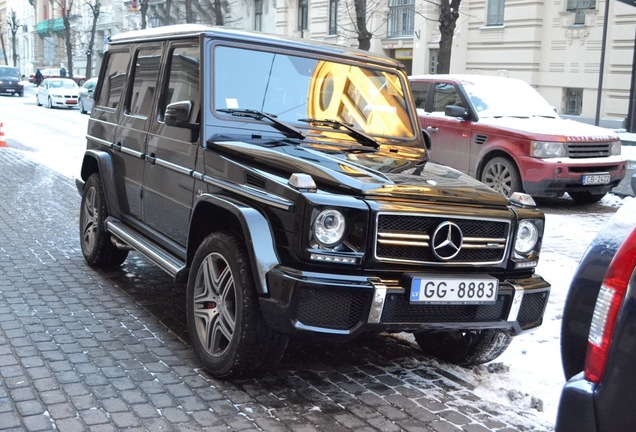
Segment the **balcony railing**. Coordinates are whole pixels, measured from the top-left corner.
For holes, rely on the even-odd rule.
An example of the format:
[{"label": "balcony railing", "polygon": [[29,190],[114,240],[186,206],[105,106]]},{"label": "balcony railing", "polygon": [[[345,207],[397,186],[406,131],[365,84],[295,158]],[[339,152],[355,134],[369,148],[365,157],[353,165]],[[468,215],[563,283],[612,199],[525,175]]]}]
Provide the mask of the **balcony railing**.
[{"label": "balcony railing", "polygon": [[50,19],[39,22],[36,27],[36,31],[39,35],[43,36],[58,32],[64,31],[64,23],[63,18],[56,18],[54,19]]}]

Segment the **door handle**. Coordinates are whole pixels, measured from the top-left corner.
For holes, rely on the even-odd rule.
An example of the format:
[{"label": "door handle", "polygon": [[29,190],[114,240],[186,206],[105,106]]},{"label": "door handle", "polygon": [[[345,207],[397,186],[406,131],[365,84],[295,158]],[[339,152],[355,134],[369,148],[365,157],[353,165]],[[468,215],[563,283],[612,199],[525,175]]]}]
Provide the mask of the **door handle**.
[{"label": "door handle", "polygon": [[151,163],[151,164],[155,164],[156,162],[156,155],[153,153],[149,155],[146,155],[145,160]]},{"label": "door handle", "polygon": [[112,146],[113,149],[117,151],[121,152],[122,146],[121,142],[117,142],[119,143],[114,143]]},{"label": "door handle", "polygon": [[429,132],[435,133],[439,132],[439,128],[431,126],[429,126],[425,129]]}]

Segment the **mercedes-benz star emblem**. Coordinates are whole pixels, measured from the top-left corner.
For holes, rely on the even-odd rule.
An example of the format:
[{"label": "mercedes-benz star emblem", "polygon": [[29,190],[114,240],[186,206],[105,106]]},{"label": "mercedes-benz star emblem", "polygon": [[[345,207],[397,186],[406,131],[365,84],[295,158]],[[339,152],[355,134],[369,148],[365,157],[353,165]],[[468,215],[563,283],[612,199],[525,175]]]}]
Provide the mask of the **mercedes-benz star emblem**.
[{"label": "mercedes-benz star emblem", "polygon": [[457,256],[461,249],[463,241],[463,234],[459,226],[452,222],[446,221],[437,226],[432,237],[431,247],[434,254],[439,260],[449,260]]}]

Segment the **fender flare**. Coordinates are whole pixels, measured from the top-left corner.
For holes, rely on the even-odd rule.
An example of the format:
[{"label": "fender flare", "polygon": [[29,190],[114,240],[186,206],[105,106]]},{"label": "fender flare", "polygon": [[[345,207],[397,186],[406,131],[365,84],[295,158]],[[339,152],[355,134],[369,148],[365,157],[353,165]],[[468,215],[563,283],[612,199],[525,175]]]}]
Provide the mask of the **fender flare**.
[{"label": "fender flare", "polygon": [[107,151],[97,150],[90,149],[85,152],[82,164],[81,173],[81,178],[76,179],[76,185],[81,196],[82,195],[84,184],[88,177],[97,171],[100,175],[105,194],[107,209],[110,216],[119,219],[121,218],[121,211],[117,197],[113,162],[112,157]]},{"label": "fender flare", "polygon": [[[252,206],[231,198],[207,194],[202,194],[195,206],[192,215],[190,226],[189,238],[192,239],[194,235],[193,231],[195,228],[198,210],[201,209],[201,204],[206,203],[231,214],[235,217],[240,226],[252,269],[258,293],[266,296],[269,292],[267,285],[267,273],[280,264],[274,245],[275,244],[269,222],[263,214]],[[189,266],[196,251],[195,246],[189,240],[187,253]]]}]

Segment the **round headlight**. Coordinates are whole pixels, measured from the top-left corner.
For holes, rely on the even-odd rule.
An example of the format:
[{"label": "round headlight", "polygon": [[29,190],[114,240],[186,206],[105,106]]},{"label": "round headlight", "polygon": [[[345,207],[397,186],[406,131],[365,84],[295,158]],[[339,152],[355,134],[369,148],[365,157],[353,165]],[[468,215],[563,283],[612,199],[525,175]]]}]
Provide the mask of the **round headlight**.
[{"label": "round headlight", "polygon": [[323,246],[328,247],[332,247],[341,241],[345,231],[345,219],[343,214],[337,210],[331,209],[321,211],[315,221],[313,229],[315,239]]},{"label": "round headlight", "polygon": [[515,245],[515,251],[522,254],[526,254],[532,250],[535,246],[538,240],[539,234],[538,228],[532,223],[526,220],[520,222],[517,232],[516,240]]}]

